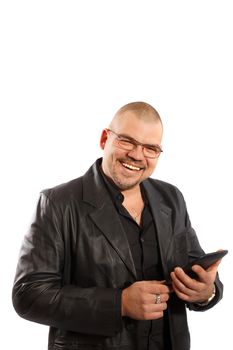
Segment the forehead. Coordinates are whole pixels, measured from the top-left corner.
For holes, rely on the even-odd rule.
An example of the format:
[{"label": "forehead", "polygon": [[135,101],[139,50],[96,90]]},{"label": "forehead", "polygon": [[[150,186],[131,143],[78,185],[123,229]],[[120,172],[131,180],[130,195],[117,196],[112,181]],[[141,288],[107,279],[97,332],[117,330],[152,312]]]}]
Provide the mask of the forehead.
[{"label": "forehead", "polygon": [[142,143],[154,144],[155,143],[160,143],[162,138],[162,126],[161,122],[152,118],[146,118],[135,115],[132,111],[127,111],[116,117],[113,121],[111,126],[115,132],[131,137]]}]

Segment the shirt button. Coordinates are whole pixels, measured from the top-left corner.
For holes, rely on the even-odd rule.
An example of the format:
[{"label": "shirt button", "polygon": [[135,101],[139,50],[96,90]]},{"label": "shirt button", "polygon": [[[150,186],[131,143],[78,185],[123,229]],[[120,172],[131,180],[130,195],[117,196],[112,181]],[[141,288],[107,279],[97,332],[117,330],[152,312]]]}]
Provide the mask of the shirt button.
[{"label": "shirt button", "polygon": [[144,242],[144,238],[141,237],[140,239],[142,243]]}]

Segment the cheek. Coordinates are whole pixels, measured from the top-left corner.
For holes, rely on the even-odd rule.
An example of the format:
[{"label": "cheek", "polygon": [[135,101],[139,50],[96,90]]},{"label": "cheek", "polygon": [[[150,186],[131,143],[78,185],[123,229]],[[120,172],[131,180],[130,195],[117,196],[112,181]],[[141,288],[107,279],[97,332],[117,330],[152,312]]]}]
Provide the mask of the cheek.
[{"label": "cheek", "polygon": [[118,150],[111,147],[106,147],[104,150],[104,163],[108,165],[107,166],[109,170],[113,168],[114,167],[117,160],[118,159],[122,156]]},{"label": "cheek", "polygon": [[114,149],[111,144],[106,143],[105,146],[103,156],[104,156],[104,160],[108,162],[108,163],[111,162],[112,159],[114,154]]},{"label": "cheek", "polygon": [[112,160],[116,160],[121,159],[126,157],[126,152],[123,150],[116,148],[114,149],[112,149],[111,156]]},{"label": "cheek", "polygon": [[147,163],[147,168],[146,172],[149,177],[154,171],[156,167],[158,159],[157,161],[157,159],[155,160],[149,160]]}]

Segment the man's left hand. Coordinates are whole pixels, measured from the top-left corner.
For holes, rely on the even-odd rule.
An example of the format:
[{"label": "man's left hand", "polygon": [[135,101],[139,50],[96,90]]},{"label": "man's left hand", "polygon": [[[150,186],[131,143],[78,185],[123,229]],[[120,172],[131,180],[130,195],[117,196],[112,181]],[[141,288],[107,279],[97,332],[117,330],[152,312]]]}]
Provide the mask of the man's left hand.
[{"label": "man's left hand", "polygon": [[182,268],[176,267],[172,273],[171,271],[172,286],[174,291],[178,297],[186,302],[193,303],[199,303],[206,302],[211,296],[213,292],[214,288],[214,280],[215,282],[218,266],[222,260],[220,258],[217,262],[212,265],[205,271],[200,265],[193,265],[192,270],[197,274],[197,280],[190,277],[184,272]]}]

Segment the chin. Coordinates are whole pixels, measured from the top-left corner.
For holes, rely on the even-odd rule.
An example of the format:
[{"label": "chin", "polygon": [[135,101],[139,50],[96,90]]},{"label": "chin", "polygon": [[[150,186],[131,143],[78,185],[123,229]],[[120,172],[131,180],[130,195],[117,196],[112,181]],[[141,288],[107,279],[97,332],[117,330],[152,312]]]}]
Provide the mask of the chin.
[{"label": "chin", "polygon": [[121,191],[128,190],[129,190],[139,185],[141,181],[139,181],[131,183],[127,183],[120,181],[114,181],[115,183]]}]

